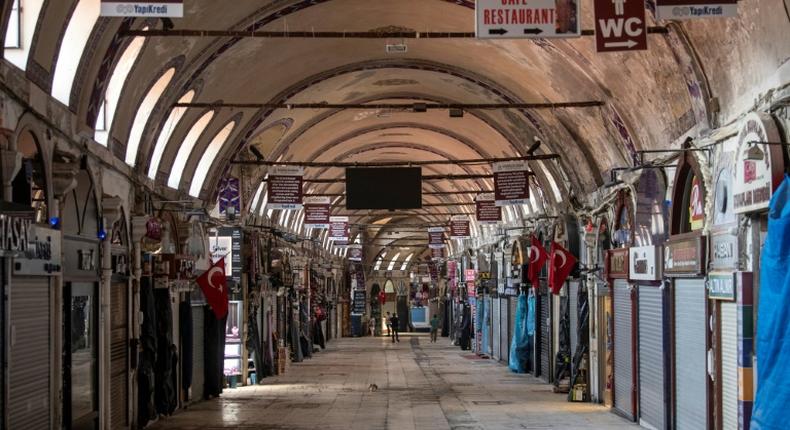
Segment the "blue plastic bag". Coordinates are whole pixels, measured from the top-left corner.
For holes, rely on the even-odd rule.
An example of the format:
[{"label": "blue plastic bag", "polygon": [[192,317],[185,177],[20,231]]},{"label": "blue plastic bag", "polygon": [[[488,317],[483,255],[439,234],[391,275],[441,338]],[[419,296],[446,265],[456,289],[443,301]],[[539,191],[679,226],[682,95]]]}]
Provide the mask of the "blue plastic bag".
[{"label": "blue plastic bag", "polygon": [[517,299],[514,334],[511,343],[509,359],[509,368],[516,373],[526,373],[526,368],[529,356],[529,347],[527,331],[527,299],[526,294],[522,292]]},{"label": "blue plastic bag", "polygon": [[756,351],[757,355],[757,390],[752,414],[751,429],[756,430],[786,429],[788,413],[787,408],[790,403],[790,308],[790,179],[787,175],[771,200],[768,221],[768,232],[761,256],[760,288]]}]

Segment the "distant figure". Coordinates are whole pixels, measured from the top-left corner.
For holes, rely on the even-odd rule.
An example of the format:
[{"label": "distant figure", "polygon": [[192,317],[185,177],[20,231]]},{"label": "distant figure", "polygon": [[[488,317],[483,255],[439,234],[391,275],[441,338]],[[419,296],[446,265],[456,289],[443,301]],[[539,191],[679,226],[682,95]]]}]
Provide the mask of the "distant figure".
[{"label": "distant figure", "polygon": [[389,321],[390,321],[392,337],[392,343],[399,342],[398,330],[399,328],[399,319],[397,314],[393,314]]},{"label": "distant figure", "polygon": [[435,343],[437,341],[437,337],[439,324],[439,319],[437,314],[434,314],[430,321],[431,331],[430,329],[431,343]]},{"label": "distant figure", "polygon": [[376,320],[376,319],[371,317],[369,320],[369,328],[370,336],[375,336]]},{"label": "distant figure", "polygon": [[391,335],[391,317],[390,312],[387,312],[386,315],[386,319],[385,321],[387,329],[387,336],[390,337]]}]

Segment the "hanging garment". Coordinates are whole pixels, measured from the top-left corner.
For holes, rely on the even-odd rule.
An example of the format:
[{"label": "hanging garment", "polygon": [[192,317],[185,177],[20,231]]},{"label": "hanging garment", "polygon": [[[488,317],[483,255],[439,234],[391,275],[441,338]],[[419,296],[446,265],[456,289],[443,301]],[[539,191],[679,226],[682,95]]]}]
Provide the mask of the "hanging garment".
[{"label": "hanging garment", "polygon": [[314,327],[313,334],[314,332],[313,341],[314,345],[317,345],[321,347],[322,350],[326,348],[324,335],[322,327],[320,322],[316,320],[314,323]]},{"label": "hanging garment", "polygon": [[155,369],[156,384],[155,389],[155,400],[157,413],[171,415],[177,405],[177,389],[176,374],[173,364],[176,354],[172,334],[172,311],[170,297],[170,291],[166,289],[156,289],[154,292],[157,317],[156,331],[157,339],[157,351]]},{"label": "hanging garment", "polygon": [[526,373],[529,359],[529,355],[530,349],[528,341],[527,328],[527,295],[523,292],[519,295],[516,309],[514,333],[512,337],[509,360],[509,368],[516,373]]},{"label": "hanging garment", "polygon": [[570,357],[571,353],[570,348],[570,335],[569,302],[567,297],[562,297],[560,305],[560,314],[561,316],[559,324],[559,349],[555,355],[555,369],[554,382],[555,386],[559,386],[560,382],[565,378],[571,376],[571,372]]},{"label": "hanging garment", "polygon": [[790,368],[787,364],[790,360],[790,281],[790,204],[790,176],[786,177],[771,199],[768,221],[768,232],[761,256],[759,311],[757,334],[757,390],[752,415],[751,429],[756,430],[787,429],[787,406],[790,402]]},{"label": "hanging garment", "polygon": [[155,364],[157,357],[157,337],[156,333],[157,321],[157,315],[151,277],[145,276],[141,278],[140,291],[140,309],[142,316],[138,373],[138,422],[141,427],[156,417],[154,400],[155,374]]},{"label": "hanging garment", "polygon": [[467,350],[471,347],[470,343],[472,331],[471,320],[471,311],[469,305],[464,305],[463,311],[463,315],[460,326],[459,346],[460,346],[462,350]]}]

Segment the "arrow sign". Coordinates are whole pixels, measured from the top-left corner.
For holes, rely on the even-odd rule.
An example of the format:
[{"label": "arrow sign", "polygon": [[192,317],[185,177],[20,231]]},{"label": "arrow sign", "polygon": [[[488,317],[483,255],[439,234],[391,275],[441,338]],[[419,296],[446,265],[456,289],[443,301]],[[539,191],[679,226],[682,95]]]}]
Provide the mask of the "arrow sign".
[{"label": "arrow sign", "polygon": [[647,32],[645,14],[645,4],[643,0],[594,0],[595,18],[595,27],[596,47],[598,52],[634,51],[647,49]]},{"label": "arrow sign", "polygon": [[523,33],[526,34],[531,34],[535,35],[543,33],[543,30],[539,28],[527,28],[529,29],[524,29]]},{"label": "arrow sign", "polygon": [[[533,38],[562,38],[579,37],[581,33],[580,25],[582,15],[580,11],[580,0],[475,0],[476,38],[483,39],[518,38],[524,39]],[[620,1],[638,1],[636,0],[616,0]]]},{"label": "arrow sign", "polygon": [[508,33],[508,31],[503,28],[499,28],[497,29],[490,29],[488,30],[488,34],[493,35],[503,35]]}]

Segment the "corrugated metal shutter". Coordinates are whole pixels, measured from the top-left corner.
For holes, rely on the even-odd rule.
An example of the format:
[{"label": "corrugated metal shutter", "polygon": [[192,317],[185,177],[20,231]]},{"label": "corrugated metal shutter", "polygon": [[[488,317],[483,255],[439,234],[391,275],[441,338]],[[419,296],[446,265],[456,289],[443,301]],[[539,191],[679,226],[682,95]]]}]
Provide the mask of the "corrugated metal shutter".
[{"label": "corrugated metal shutter", "polygon": [[501,359],[500,350],[500,334],[501,328],[500,323],[501,319],[500,314],[501,316],[500,300],[497,298],[493,300],[493,311],[492,315],[493,325],[493,334],[492,338],[493,348],[493,357],[498,360]]},{"label": "corrugated metal shutter", "polygon": [[11,336],[8,354],[9,365],[7,414],[9,429],[49,429],[51,412],[50,407],[50,382],[52,378],[50,371],[50,316],[49,278],[41,277],[13,277],[10,282],[9,317]]},{"label": "corrugated metal shutter", "polygon": [[722,403],[723,429],[739,429],[738,416],[738,390],[737,335],[737,307],[736,303],[730,302],[723,302],[721,305],[721,342],[722,384]]},{"label": "corrugated metal shutter", "polygon": [[111,333],[110,348],[111,360],[110,364],[111,370],[111,428],[116,429],[128,426],[128,346],[128,291],[126,283],[112,283],[110,296],[111,304]]},{"label": "corrugated metal shutter", "polygon": [[633,361],[632,328],[632,310],[631,293],[627,280],[614,280],[614,300],[613,304],[614,326],[614,407],[633,420],[633,378],[632,367]]},{"label": "corrugated metal shutter", "polygon": [[204,314],[205,306],[201,304],[202,305],[192,306],[193,338],[193,360],[192,383],[191,389],[192,395],[191,401],[199,401],[203,399],[204,387],[205,361],[205,331]]},{"label": "corrugated metal shutter", "polygon": [[540,330],[540,343],[541,347],[540,364],[540,375],[545,382],[550,382],[551,338],[551,326],[549,321],[551,304],[550,299],[550,293],[539,295],[539,304],[540,308],[539,312],[540,320],[539,324]]},{"label": "corrugated metal shutter", "polygon": [[580,284],[578,281],[571,281],[569,284],[569,317],[570,325],[569,329],[570,333],[570,341],[571,351],[570,349],[571,361],[575,354],[578,343],[578,295]]},{"label": "corrugated metal shutter", "polygon": [[705,308],[706,292],[703,279],[677,279],[675,283],[674,301],[675,317],[675,378],[676,430],[694,430],[707,428],[706,343],[706,315]]},{"label": "corrugated metal shutter", "polygon": [[639,286],[638,295],[638,303],[639,363],[639,399],[640,423],[644,426],[661,430],[666,428],[665,376],[663,323],[664,319],[663,304],[663,289],[653,286]]},{"label": "corrugated metal shutter", "polygon": [[500,345],[501,353],[500,351],[501,360],[507,362],[509,359],[510,322],[509,313],[510,308],[509,303],[509,299],[500,299],[501,314],[500,317],[501,324],[500,341]]}]

